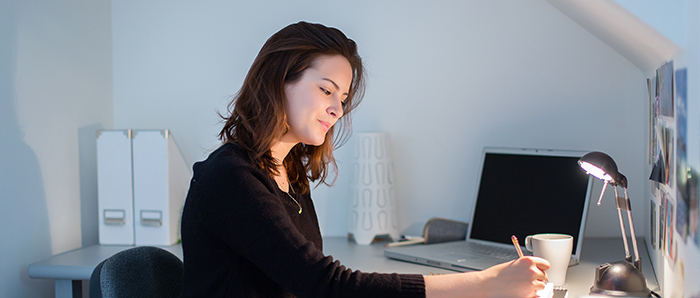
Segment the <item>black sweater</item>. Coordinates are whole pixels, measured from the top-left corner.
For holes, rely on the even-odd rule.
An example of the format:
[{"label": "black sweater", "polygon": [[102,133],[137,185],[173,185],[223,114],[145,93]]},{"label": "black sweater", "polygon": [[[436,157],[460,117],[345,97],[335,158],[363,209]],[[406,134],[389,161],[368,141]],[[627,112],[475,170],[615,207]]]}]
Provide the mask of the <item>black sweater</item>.
[{"label": "black sweater", "polygon": [[293,195],[303,208],[302,214],[298,213],[299,207],[288,195],[280,190],[274,180],[261,170],[247,161],[245,152],[238,145],[229,143],[222,146],[211,154],[205,161],[195,163],[193,176],[182,215],[181,231],[184,258],[183,297],[425,297],[425,285],[421,275],[364,273],[347,269],[331,257],[322,254],[322,240],[314,207],[309,194]]}]

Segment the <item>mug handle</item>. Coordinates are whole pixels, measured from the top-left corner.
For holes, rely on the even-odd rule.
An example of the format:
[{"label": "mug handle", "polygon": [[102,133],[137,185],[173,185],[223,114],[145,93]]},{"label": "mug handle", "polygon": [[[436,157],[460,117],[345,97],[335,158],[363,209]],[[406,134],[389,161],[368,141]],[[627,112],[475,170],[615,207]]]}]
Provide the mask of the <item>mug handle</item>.
[{"label": "mug handle", "polygon": [[531,245],[532,236],[530,235],[525,237],[525,245],[527,250],[531,252],[533,251],[532,244]]}]

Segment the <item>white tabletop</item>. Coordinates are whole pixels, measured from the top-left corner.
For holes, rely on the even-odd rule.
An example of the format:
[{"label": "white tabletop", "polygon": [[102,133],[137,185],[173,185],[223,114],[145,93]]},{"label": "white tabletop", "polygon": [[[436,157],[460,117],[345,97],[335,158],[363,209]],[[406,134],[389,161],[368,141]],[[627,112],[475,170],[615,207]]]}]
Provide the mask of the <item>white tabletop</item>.
[{"label": "white tabletop", "polygon": [[[389,259],[384,256],[384,243],[377,243],[370,245],[358,245],[344,237],[325,237],[324,242],[324,252],[351,269],[367,272],[387,272],[423,274],[438,273],[453,273],[454,271]],[[89,280],[93,270],[100,262],[120,251],[135,247],[133,246],[121,246],[95,245],[60,254],[30,265],[28,269],[28,275],[32,278],[54,279],[58,282],[70,280],[76,281]],[[622,240],[618,238],[586,238],[583,244],[580,264],[568,268],[566,286],[569,290],[569,298],[587,296],[594,280],[594,271],[597,266],[604,263],[624,259],[624,253]],[[650,264],[646,247],[641,240],[639,249],[643,262],[643,272],[652,291],[659,291],[658,283]],[[182,259],[182,249],[180,245],[163,247]]]},{"label": "white tabletop", "polygon": [[[368,246],[357,245],[341,237],[324,239],[324,251],[328,254],[332,255],[347,267],[363,271],[367,271],[427,274],[431,272],[440,273],[455,273],[452,271],[389,259],[383,256],[384,246],[375,244]],[[583,243],[580,264],[568,267],[566,283],[564,287],[568,289],[570,298],[588,296],[595,277],[595,268],[599,265],[609,262],[623,260],[625,255],[623,242],[621,238],[586,238]],[[650,262],[650,258],[644,243],[640,238],[639,254],[642,259],[642,271],[646,277],[648,286],[652,291],[659,292],[658,282]]]},{"label": "white tabletop", "polygon": [[[89,280],[93,270],[100,262],[119,252],[127,249],[134,248],[134,246],[114,245],[93,245],[59,254],[42,261],[31,264],[28,269],[28,274],[30,278],[56,279],[71,280]],[[182,249],[180,245],[175,245],[166,247],[159,247],[171,252],[182,259]]]}]

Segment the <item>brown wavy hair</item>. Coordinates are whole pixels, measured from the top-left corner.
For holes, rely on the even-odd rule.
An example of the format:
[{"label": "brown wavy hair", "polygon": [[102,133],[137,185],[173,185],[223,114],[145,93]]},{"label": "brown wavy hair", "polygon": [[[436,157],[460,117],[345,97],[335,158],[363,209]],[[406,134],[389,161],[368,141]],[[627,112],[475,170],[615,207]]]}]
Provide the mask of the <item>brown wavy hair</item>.
[{"label": "brown wavy hair", "polygon": [[[348,38],[338,29],[305,22],[300,22],[289,25],[272,35],[263,46],[254,61],[240,89],[228,106],[229,116],[221,116],[226,122],[218,136],[224,143],[235,142],[248,152],[249,160],[272,176],[279,174],[277,167],[280,163],[272,157],[270,147],[288,131],[285,108],[287,102],[284,90],[285,83],[293,82],[301,77],[303,72],[320,56],[331,55],[340,55],[348,60],[352,69],[352,80],[348,96],[343,107],[343,115],[327,133],[323,144],[319,146],[308,145],[301,143],[292,148],[283,163],[291,183],[297,187],[296,192],[305,193],[309,191],[309,181],[317,181],[331,186],[337,176],[337,165],[332,151],[348,141],[351,131],[351,111],[358,106],[363,96],[365,87],[363,66],[354,41]],[[334,172],[333,181],[326,182],[330,169]]]}]

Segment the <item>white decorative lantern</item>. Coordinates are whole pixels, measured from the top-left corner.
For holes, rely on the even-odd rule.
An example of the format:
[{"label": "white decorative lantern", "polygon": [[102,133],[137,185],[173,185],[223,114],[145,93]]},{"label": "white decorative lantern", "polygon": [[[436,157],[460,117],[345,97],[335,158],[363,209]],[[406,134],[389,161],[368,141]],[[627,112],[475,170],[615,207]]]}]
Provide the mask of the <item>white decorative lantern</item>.
[{"label": "white decorative lantern", "polygon": [[399,238],[393,167],[390,154],[389,138],[387,133],[376,132],[378,133],[359,133],[354,141],[353,164],[353,174],[351,184],[351,190],[349,222],[349,228],[348,233],[354,237],[356,243],[366,245],[371,243],[376,236],[390,236],[395,242]]}]

